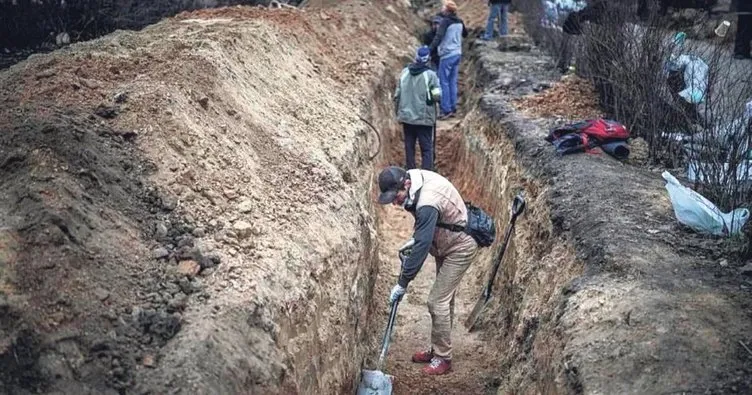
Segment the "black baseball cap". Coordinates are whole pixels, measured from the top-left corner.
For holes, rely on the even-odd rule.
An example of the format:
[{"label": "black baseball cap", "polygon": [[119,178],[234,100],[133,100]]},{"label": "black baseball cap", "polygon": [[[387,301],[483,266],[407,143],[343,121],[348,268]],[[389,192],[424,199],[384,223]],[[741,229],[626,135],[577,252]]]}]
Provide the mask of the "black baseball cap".
[{"label": "black baseball cap", "polygon": [[407,175],[406,171],[402,168],[395,166],[390,166],[381,171],[378,178],[379,188],[381,192],[377,201],[381,204],[388,204],[392,203],[397,195],[398,191],[402,189]]}]

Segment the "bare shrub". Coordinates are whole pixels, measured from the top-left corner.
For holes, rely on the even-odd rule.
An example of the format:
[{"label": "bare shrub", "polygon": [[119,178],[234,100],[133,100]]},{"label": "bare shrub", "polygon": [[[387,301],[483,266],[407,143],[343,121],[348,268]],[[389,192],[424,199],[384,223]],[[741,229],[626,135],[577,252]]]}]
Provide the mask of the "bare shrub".
[{"label": "bare shrub", "polygon": [[[696,20],[671,21],[657,12],[657,3],[650,4],[640,19],[632,2],[596,1],[580,14],[587,14],[580,35],[566,35],[559,29],[542,26],[543,7],[539,0],[520,5],[526,28],[541,46],[550,51],[560,68],[565,69],[570,52],[574,52],[574,66],[577,73],[593,82],[599,95],[599,103],[610,117],[625,124],[634,136],[643,137],[650,145],[651,166],[671,169],[677,176],[687,170],[686,176],[693,176],[692,187],[715,203],[722,210],[752,206],[752,173],[745,165],[750,157],[751,135],[749,116],[745,116],[745,104],[752,99],[752,66],[748,62],[733,60],[728,48],[733,36],[707,38],[708,16],[702,12],[686,13],[682,15],[695,15]],[[696,84],[687,84],[684,79],[706,81],[707,89],[698,89],[695,99],[702,97],[699,102],[691,103],[681,95],[689,97],[687,89]],[[677,26],[687,33],[684,40],[677,40]],[[752,254],[752,237],[747,252]],[[706,65],[708,75],[702,77]]]}]

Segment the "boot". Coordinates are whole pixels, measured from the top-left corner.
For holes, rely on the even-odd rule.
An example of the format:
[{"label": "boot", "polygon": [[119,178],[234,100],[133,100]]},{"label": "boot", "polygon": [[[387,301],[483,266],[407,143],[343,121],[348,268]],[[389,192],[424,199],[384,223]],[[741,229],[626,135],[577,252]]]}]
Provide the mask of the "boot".
[{"label": "boot", "polygon": [[451,372],[451,360],[446,359],[439,357],[435,357],[431,360],[430,364],[421,369],[423,373],[429,375],[442,375]]}]

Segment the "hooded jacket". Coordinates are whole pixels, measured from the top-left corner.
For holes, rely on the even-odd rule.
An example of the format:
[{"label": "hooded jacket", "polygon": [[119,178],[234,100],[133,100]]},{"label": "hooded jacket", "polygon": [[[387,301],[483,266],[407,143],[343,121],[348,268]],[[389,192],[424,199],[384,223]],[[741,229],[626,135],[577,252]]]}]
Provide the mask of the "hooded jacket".
[{"label": "hooded jacket", "polygon": [[415,218],[415,230],[413,236],[415,242],[411,254],[405,262],[398,283],[405,288],[419,272],[429,252],[436,257],[444,257],[461,249],[468,244],[469,239],[474,241],[471,236],[463,232],[455,232],[436,226],[439,223],[466,226],[468,217],[466,205],[460,194],[450,181],[437,173],[427,170],[414,169],[407,171],[411,184],[405,204],[405,209],[413,214]]},{"label": "hooded jacket", "polygon": [[433,126],[437,115],[434,103],[438,102],[441,95],[441,91],[438,78],[435,72],[429,68],[428,64],[423,63],[413,63],[403,69],[398,78],[394,98],[398,122],[414,125]]},{"label": "hooded jacket", "polygon": [[463,21],[453,12],[444,16],[431,45],[431,51],[437,48],[440,59],[444,59],[456,55],[461,55],[462,51],[462,38],[467,37],[468,33]]}]

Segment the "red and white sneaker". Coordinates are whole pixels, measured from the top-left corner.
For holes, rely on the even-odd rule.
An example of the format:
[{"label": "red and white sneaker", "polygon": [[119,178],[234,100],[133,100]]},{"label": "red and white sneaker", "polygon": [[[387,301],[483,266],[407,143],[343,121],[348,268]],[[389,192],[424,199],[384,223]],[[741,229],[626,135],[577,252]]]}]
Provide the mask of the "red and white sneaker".
[{"label": "red and white sneaker", "polygon": [[433,351],[430,349],[426,351],[419,351],[412,355],[412,361],[415,363],[430,363],[434,357]]},{"label": "red and white sneaker", "polygon": [[434,357],[430,362],[430,364],[422,369],[422,373],[429,375],[442,375],[451,372],[451,361],[440,357]]}]

